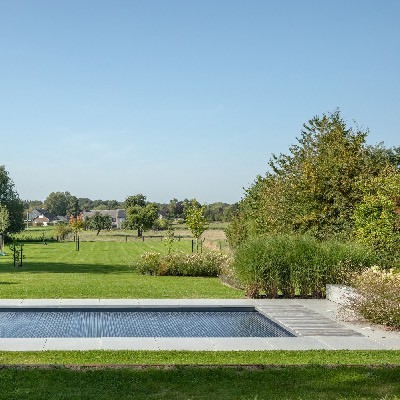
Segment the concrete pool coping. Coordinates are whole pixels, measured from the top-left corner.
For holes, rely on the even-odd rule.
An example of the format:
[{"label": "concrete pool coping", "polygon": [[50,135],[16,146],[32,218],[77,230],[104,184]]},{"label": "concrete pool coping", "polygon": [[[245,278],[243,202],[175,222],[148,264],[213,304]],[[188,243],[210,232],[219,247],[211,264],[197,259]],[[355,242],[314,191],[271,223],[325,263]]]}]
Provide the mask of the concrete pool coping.
[{"label": "concrete pool coping", "polygon": [[193,351],[254,350],[311,350],[315,349],[326,350],[400,350],[400,332],[387,331],[380,327],[365,323],[337,321],[338,305],[328,300],[288,299],[130,299],[2,299],[0,303],[0,309],[25,307],[29,308],[42,307],[58,308],[101,307],[131,307],[140,308],[159,307],[200,307],[253,307],[289,330],[295,333],[297,337],[270,337],[266,338],[252,337],[229,338],[211,337],[198,338],[190,337],[153,337],[53,338],[0,338],[0,351],[85,350],[189,350]]}]

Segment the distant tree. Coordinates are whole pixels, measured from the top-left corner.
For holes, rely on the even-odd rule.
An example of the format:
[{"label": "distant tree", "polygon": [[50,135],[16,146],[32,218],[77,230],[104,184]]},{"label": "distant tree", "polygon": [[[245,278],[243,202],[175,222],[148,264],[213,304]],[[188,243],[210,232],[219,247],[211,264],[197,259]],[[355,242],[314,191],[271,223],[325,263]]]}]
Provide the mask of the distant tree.
[{"label": "distant tree", "polygon": [[92,200],[88,198],[78,198],[79,209],[83,211],[88,211],[92,209],[93,209],[92,204]]},{"label": "distant tree", "polygon": [[24,210],[29,211],[31,211],[36,208],[43,208],[43,202],[39,200],[23,200]]},{"label": "distant tree", "polygon": [[239,207],[238,203],[234,203],[225,208],[224,209],[222,217],[222,221],[225,222],[230,222],[238,212],[239,211]]},{"label": "distant tree", "polygon": [[128,208],[134,206],[136,206],[145,207],[147,203],[146,200],[146,196],[145,196],[141,194],[135,194],[137,195],[127,197],[125,201],[125,207]]},{"label": "distant tree", "polygon": [[55,229],[56,235],[57,235],[59,240],[62,241],[66,239],[68,235],[70,235],[72,232],[73,231],[71,226],[69,224],[63,223],[59,223],[57,225],[56,223]]},{"label": "distant tree", "polygon": [[182,201],[183,209],[182,219],[186,219],[186,211],[188,207],[194,207],[201,208],[201,204],[195,199],[192,199],[190,200],[186,198]]},{"label": "distant tree", "polygon": [[100,231],[103,230],[108,230],[112,228],[112,218],[108,215],[101,215],[100,211],[95,213],[95,214],[86,221],[86,227],[90,229],[97,230],[97,234],[95,235],[99,235]]},{"label": "distant tree", "polygon": [[208,228],[208,222],[204,215],[204,206],[199,206],[197,201],[195,199],[189,203],[185,209],[186,220],[186,224],[194,237],[195,237],[196,241],[196,247],[198,250],[198,241],[203,232]]},{"label": "distant tree", "polygon": [[126,208],[126,220],[124,226],[129,229],[137,229],[138,237],[141,237],[144,231],[151,228],[158,217],[158,206],[154,203],[146,202],[146,196],[139,194],[137,195],[128,197],[125,202]]},{"label": "distant tree", "polygon": [[110,208],[105,204],[100,204],[94,207],[93,206],[93,210],[109,210]]},{"label": "distant tree", "polygon": [[24,229],[24,207],[22,202],[19,197],[19,196],[14,187],[14,183],[9,176],[4,166],[0,166],[0,203],[7,208],[9,216],[9,223],[8,232],[13,233],[19,232]]},{"label": "distant tree", "polygon": [[66,214],[60,214],[63,215],[71,215],[77,216],[80,212],[82,210],[80,210],[78,198],[69,194],[69,192],[66,192],[67,204]]},{"label": "distant tree", "polygon": [[172,199],[171,199],[168,205],[168,218],[173,219],[184,218],[184,202],[179,200],[175,198],[174,198]]},{"label": "distant tree", "polygon": [[157,203],[158,211],[159,209],[159,214],[165,219],[171,219],[170,215],[169,214],[169,204],[163,203]]},{"label": "distant tree", "polygon": [[73,196],[68,192],[51,192],[44,202],[44,208],[51,213],[55,215],[66,216],[72,214],[75,218],[79,213],[80,209],[79,204],[79,200],[74,196]]},{"label": "distant tree", "polygon": [[6,232],[10,225],[10,221],[9,214],[7,209],[5,205],[0,204],[0,255],[3,254],[4,236]]},{"label": "distant tree", "polygon": [[211,222],[214,221],[226,221],[230,219],[229,214],[229,210],[231,210],[231,217],[232,215],[232,209],[233,211],[232,205],[225,203],[221,202],[217,202],[215,203],[207,204],[205,207],[204,213],[207,220]]}]

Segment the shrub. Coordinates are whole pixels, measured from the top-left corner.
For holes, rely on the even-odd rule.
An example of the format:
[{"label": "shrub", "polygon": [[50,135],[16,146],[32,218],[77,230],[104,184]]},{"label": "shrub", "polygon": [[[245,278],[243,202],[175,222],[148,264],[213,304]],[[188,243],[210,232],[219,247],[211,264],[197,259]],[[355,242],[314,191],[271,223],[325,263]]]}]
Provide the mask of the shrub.
[{"label": "shrub", "polygon": [[219,252],[210,252],[190,254],[184,253],[178,253],[162,255],[160,253],[148,252],[141,255],[141,259],[138,263],[134,264],[141,274],[157,275],[190,276],[217,277],[229,262],[229,257]]},{"label": "shrub", "polygon": [[349,308],[369,321],[374,323],[387,325],[388,327],[400,328],[400,273],[395,273],[391,270],[387,271],[383,270],[378,267],[373,267],[363,271],[361,274],[354,274],[351,283],[358,295],[349,299]]},{"label": "shrub", "polygon": [[70,225],[64,223],[60,223],[56,225],[55,230],[56,234],[59,238],[60,241],[62,241],[66,239],[73,231]]},{"label": "shrub", "polygon": [[258,297],[263,292],[267,298],[276,298],[280,292],[283,297],[291,298],[297,294],[303,297],[311,296],[318,298],[325,296],[325,283],[343,283],[350,272],[356,270],[360,270],[365,266],[372,265],[373,259],[365,249],[359,245],[342,243],[331,241],[321,243],[311,236],[273,235],[275,236],[254,237],[249,239],[240,245],[236,251],[233,265],[237,278],[244,284],[248,297]]}]

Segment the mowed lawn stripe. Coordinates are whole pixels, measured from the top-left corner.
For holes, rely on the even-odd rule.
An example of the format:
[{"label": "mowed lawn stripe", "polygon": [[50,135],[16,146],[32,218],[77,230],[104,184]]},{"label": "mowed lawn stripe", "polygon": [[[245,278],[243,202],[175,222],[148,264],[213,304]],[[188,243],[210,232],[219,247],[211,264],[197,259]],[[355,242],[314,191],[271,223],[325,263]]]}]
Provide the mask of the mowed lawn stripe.
[{"label": "mowed lawn stripe", "polygon": [[[22,268],[14,268],[12,258],[9,252],[6,257],[0,257],[0,298],[239,298],[243,297],[243,292],[222,285],[218,278],[167,277],[142,276],[132,266],[133,262],[139,259],[144,252],[155,251],[166,253],[167,249],[163,242],[156,240],[148,240],[144,242],[80,242],[80,251],[76,251],[74,242],[40,244],[29,243],[24,245],[23,249],[25,257]],[[173,251],[191,251],[191,242],[182,240],[174,243]]]}]

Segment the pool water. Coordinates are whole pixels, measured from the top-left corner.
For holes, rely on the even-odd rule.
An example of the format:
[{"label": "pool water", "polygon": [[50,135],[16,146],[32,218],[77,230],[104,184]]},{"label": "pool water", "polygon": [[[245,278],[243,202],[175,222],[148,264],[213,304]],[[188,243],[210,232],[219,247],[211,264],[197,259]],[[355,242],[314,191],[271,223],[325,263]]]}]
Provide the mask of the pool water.
[{"label": "pool water", "polygon": [[33,338],[62,337],[90,338],[99,337],[286,337],[294,335],[273,321],[253,309],[245,310],[226,311],[211,309],[194,310],[158,309],[143,310],[133,309],[126,310],[94,309],[23,309],[2,309],[0,313],[0,338]]}]

